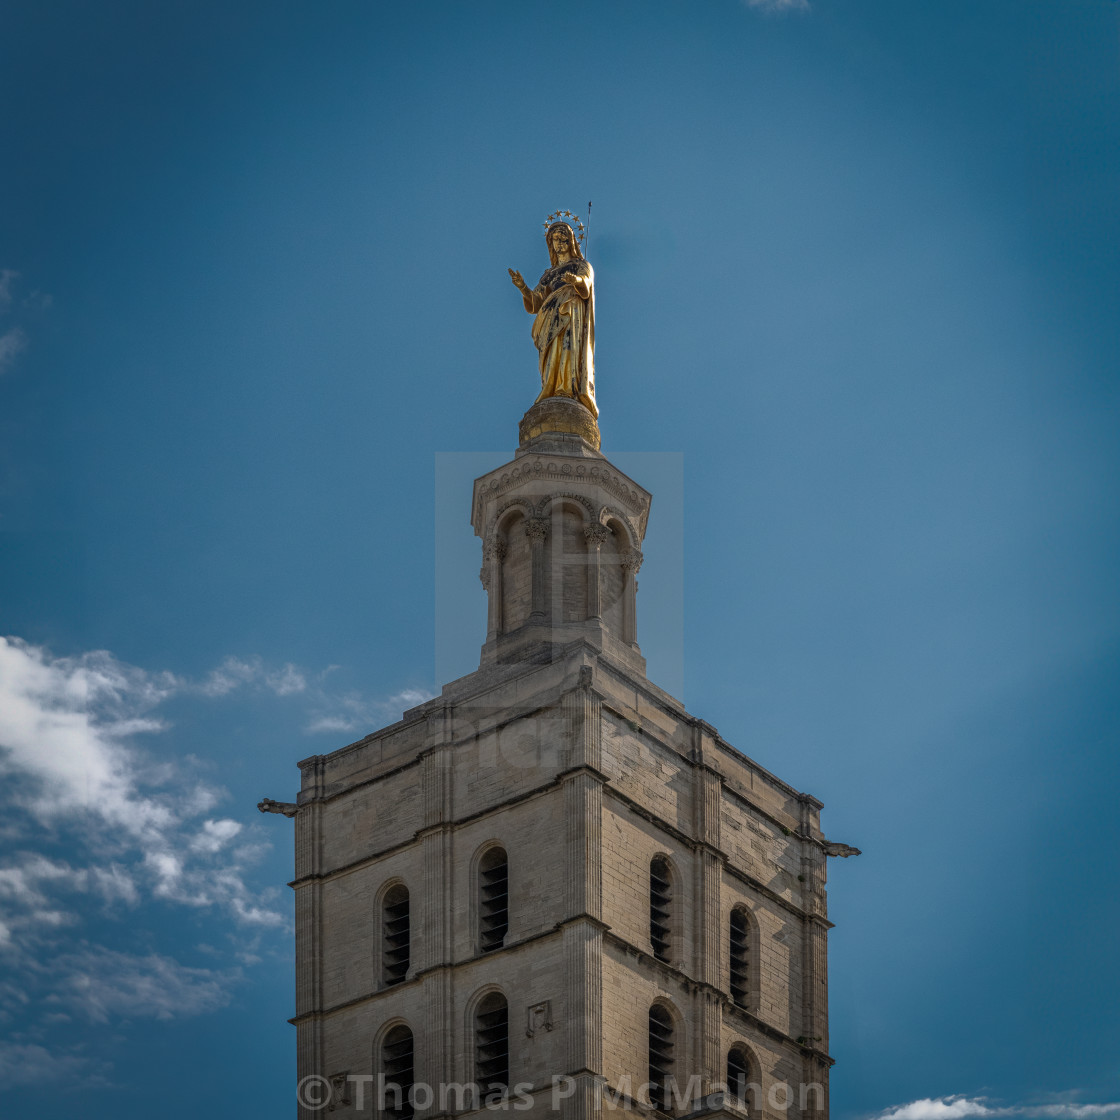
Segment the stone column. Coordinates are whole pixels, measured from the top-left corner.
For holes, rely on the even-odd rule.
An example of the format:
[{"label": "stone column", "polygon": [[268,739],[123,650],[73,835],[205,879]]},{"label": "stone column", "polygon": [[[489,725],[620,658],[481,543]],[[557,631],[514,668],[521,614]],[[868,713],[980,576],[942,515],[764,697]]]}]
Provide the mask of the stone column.
[{"label": "stone column", "polygon": [[610,530],[605,526],[598,524],[589,524],[584,527],[584,534],[588,547],[588,559],[589,565],[587,586],[588,596],[588,605],[587,618],[592,619],[601,619],[602,606],[601,571],[601,546],[609,536]]},{"label": "stone column", "polygon": [[506,541],[499,537],[494,537],[484,546],[484,564],[479,576],[488,595],[487,641],[493,641],[505,626],[502,617],[503,577],[502,563],[507,551]]},{"label": "stone column", "polygon": [[535,517],[527,520],[525,530],[531,544],[531,618],[539,621],[545,617],[545,590],[544,545],[549,529],[548,519]]},{"label": "stone column", "polygon": [[637,645],[636,624],[636,602],[637,582],[636,577],[643,560],[642,553],[637,549],[631,549],[621,557],[620,563],[625,573],[624,600],[624,627],[623,640],[632,645]]}]

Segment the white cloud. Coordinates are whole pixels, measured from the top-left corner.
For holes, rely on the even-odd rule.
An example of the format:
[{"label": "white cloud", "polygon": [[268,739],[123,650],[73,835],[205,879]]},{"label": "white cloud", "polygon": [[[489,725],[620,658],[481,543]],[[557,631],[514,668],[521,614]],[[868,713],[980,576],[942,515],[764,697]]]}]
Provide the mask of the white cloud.
[{"label": "white cloud", "polygon": [[289,663],[276,670],[267,670],[259,657],[246,659],[230,656],[225,659],[219,667],[213,670],[196,689],[205,696],[222,697],[244,686],[256,686],[263,687],[282,697],[303,692],[307,686],[306,678],[295,666]]},{"label": "white cloud", "polygon": [[238,980],[237,974],[184,966],[171,958],[154,954],[138,956],[93,946],[62,956],[51,962],[52,973],[56,979],[48,1002],[68,1008],[98,1023],[107,1023],[112,1017],[166,1019],[194,1016],[214,1010],[229,1003],[231,986]]},{"label": "white cloud", "polygon": [[[90,1085],[92,1064],[88,1058],[77,1054],[62,1052],[52,1052],[43,1046],[35,1043],[0,1042],[0,1087],[9,1089],[21,1086],[62,1086],[80,1079]],[[100,1077],[95,1077],[96,1082],[104,1083]]]},{"label": "white cloud", "polygon": [[11,367],[17,355],[26,349],[28,341],[26,333],[20,327],[13,327],[0,336],[0,375],[4,374]]},{"label": "white cloud", "polygon": [[759,10],[774,13],[798,10],[808,10],[810,6],[809,0],[743,0],[748,7]]},{"label": "white cloud", "polygon": [[[191,757],[161,761],[144,742],[170,727],[159,708],[173,697],[212,701],[244,689],[299,704],[312,732],[363,733],[398,718],[402,710],[429,699],[429,692],[409,688],[383,699],[368,699],[357,693],[332,694],[323,686],[329,671],[310,676],[291,663],[274,668],[258,657],[227,657],[216,670],[196,679],[130,666],[102,650],[64,658],[16,638],[0,638],[0,785],[6,810],[0,817],[4,854],[0,855],[0,900],[4,907],[0,949],[6,956],[40,955],[95,905],[108,909],[138,906],[151,897],[194,909],[211,908],[230,917],[241,928],[281,928],[287,921],[271,902],[279,889],[254,890],[247,875],[268,847],[254,838],[265,834],[254,813],[252,826],[214,811],[226,793],[201,777],[206,765]],[[22,849],[36,832],[65,853],[66,861]]]},{"label": "white cloud", "polygon": [[192,850],[215,853],[227,845],[242,829],[242,824],[231,819],[207,820],[202,823],[202,830],[191,842]]},{"label": "white cloud", "polygon": [[286,664],[281,670],[266,675],[265,680],[266,685],[279,696],[285,696],[301,692],[306,688],[306,679],[290,664]]},{"label": "white cloud", "polygon": [[73,658],[52,659],[45,650],[16,640],[0,639],[0,774],[18,774],[30,779],[30,791],[24,791],[22,801],[41,821],[80,812],[96,815],[141,839],[159,838],[175,821],[170,801],[144,795],[139,787],[144,774],[144,762],[124,741],[137,734],[162,730],[162,722],[143,715],[174,690],[174,678],[153,676],[118,662],[103,650]]},{"label": "white cloud", "polygon": [[19,272],[11,269],[0,269],[0,310],[6,309],[12,303],[12,285],[20,276]]},{"label": "white cloud", "polygon": [[0,869],[0,892],[16,909],[4,918],[9,933],[69,923],[74,915],[57,897],[61,891],[82,892],[108,903],[136,904],[143,885],[159,897],[192,905],[220,907],[241,923],[280,925],[283,917],[255,899],[243,876],[246,866],[260,856],[260,847],[232,843],[244,827],[232,818],[196,820],[211,810],[222,795],[177,765],[156,762],[134,745],[135,736],[162,731],[166,725],[151,710],[190,685],[169,673],[152,674],[120,662],[103,650],[72,658],[52,658],[46,650],[17,640],[0,638],[0,771],[8,803],[52,830],[71,828],[82,853],[97,854],[86,869],[27,854],[9,858]]},{"label": "white cloud", "polygon": [[971,1098],[962,1094],[936,1098],[923,1098],[887,1110],[879,1114],[876,1120],[958,1120],[969,1117],[1049,1117],[1055,1120],[1084,1120],[1091,1117],[1120,1115],[1120,1103],[1089,1103],[1081,1104],[1073,1102],[1003,1105],[989,1104],[986,1098]]},{"label": "white cloud", "polygon": [[44,312],[50,309],[53,304],[53,295],[36,289],[31,292],[22,302],[22,307],[29,310],[37,312]]},{"label": "white cloud", "polygon": [[388,722],[401,718],[403,711],[432,699],[434,693],[418,689],[405,689],[384,699],[368,700],[357,694],[344,694],[336,696],[320,695],[318,702],[319,711],[304,727],[308,733],[349,733],[374,730]]},{"label": "white cloud", "polygon": [[972,1099],[962,1096],[939,1098],[923,1098],[881,1113],[879,1120],[958,1120],[963,1117],[976,1116],[991,1116],[992,1110],[979,1099]]}]

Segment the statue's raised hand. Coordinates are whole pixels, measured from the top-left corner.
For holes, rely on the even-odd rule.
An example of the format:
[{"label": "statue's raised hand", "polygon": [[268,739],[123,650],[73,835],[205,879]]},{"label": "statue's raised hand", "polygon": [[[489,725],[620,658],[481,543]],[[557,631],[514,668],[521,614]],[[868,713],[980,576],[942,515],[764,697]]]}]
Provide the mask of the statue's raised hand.
[{"label": "statue's raised hand", "polygon": [[512,283],[520,290],[525,291],[527,287],[520,272],[513,269],[508,269]]}]

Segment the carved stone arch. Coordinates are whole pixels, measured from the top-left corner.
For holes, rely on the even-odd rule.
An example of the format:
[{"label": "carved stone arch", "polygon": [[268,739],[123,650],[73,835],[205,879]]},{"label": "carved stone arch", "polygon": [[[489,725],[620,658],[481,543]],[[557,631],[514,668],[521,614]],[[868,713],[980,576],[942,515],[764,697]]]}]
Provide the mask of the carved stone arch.
[{"label": "carved stone arch", "polygon": [[378,1027],[373,1039],[375,1069],[379,1058],[380,1050],[386,1036],[396,1027],[404,1026],[415,1034],[415,1031],[408,1019],[400,1015],[396,1015],[387,1020]]},{"label": "carved stone arch", "polygon": [[639,547],[639,542],[632,526],[630,518],[612,506],[605,506],[600,509],[598,517],[599,523],[611,529],[618,536],[620,527],[622,531],[619,544],[620,550]]},{"label": "carved stone arch", "polygon": [[403,887],[408,890],[409,886],[406,880],[400,875],[394,875],[382,883],[378,888],[375,896],[374,905],[378,911],[383,904],[386,895],[393,889],[397,887]]},{"label": "carved stone arch", "polygon": [[465,1012],[468,1037],[473,1033],[473,1021],[479,1005],[490,995],[495,994],[500,995],[509,1002],[509,993],[499,984],[495,982],[489,982],[481,986],[470,995],[466,1003]]},{"label": "carved stone arch", "polygon": [[576,502],[586,511],[589,520],[595,520],[595,508],[592,502],[583,495],[573,492],[559,491],[547,495],[541,499],[536,508],[536,516],[546,516],[551,507],[555,502],[569,500]]},{"label": "carved stone arch", "polygon": [[533,517],[534,513],[534,505],[526,498],[515,498],[500,505],[495,514],[494,523],[492,533],[497,534],[503,534],[507,531],[506,526],[511,519],[509,515],[513,512],[520,511],[525,518]]}]

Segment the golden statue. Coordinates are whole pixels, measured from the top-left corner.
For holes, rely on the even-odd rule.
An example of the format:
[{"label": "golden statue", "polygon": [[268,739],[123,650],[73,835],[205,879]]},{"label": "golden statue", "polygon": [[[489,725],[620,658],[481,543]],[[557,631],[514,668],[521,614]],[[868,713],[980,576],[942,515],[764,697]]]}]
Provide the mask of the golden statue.
[{"label": "golden statue", "polygon": [[598,416],[594,387],[594,275],[590,264],[585,260],[572,227],[565,221],[555,221],[547,225],[545,234],[551,265],[533,289],[529,288],[518,271],[509,269],[512,282],[520,290],[526,311],[535,316],[531,334],[538,350],[542,389],[537,401],[552,397],[572,398],[584,405],[594,417]]}]

